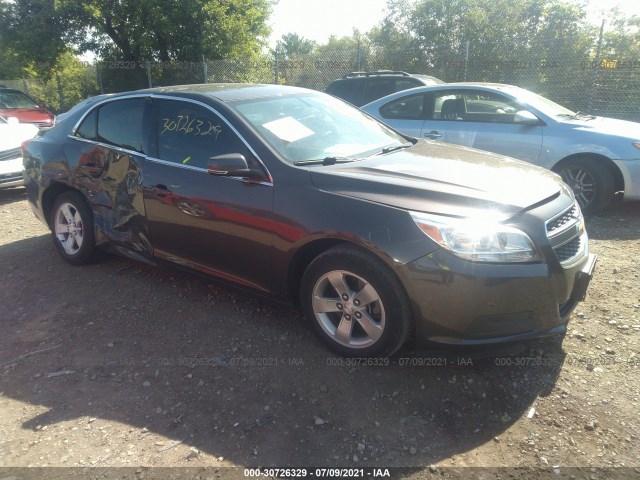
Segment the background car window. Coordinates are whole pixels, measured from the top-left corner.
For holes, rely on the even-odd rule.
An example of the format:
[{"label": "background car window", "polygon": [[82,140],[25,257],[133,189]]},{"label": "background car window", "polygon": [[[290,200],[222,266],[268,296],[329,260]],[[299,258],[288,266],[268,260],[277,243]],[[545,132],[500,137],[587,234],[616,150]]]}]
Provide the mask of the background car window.
[{"label": "background car window", "polygon": [[155,120],[158,142],[158,155],[160,159],[206,169],[210,158],[219,155],[233,153],[239,153],[245,156],[250,166],[257,167],[257,163],[246,146],[231,128],[211,111],[203,107],[189,102],[165,100],[160,100],[158,108],[158,112]]},{"label": "background car window", "polygon": [[396,79],[394,92],[397,92],[424,85],[422,83],[416,80],[410,79],[406,79],[402,78],[404,79]]},{"label": "background car window", "polygon": [[98,140],[102,142],[135,151],[140,152],[144,152],[143,143],[143,127],[144,121],[145,99],[140,98],[122,100],[114,101],[100,107],[98,114]]},{"label": "background car window", "polygon": [[432,116],[433,120],[443,120],[469,122],[496,123],[518,123],[514,120],[516,112],[523,109],[520,105],[506,97],[489,92],[481,91],[467,91],[454,94],[449,91],[436,97],[434,111]]},{"label": "background car window", "polygon": [[361,103],[366,104],[372,101],[395,92],[395,78],[369,78],[367,82]]},{"label": "background car window", "polygon": [[464,101],[461,95],[450,94],[452,92],[447,92],[435,96],[434,108],[433,113],[431,118],[435,120],[462,120],[462,114],[465,110],[464,105]]},{"label": "background car window", "polygon": [[356,90],[356,87],[360,87],[361,83],[360,79],[350,79],[346,80],[338,80],[334,82],[327,88],[326,92],[330,94],[338,97],[350,102],[353,102]]},{"label": "background car window", "polygon": [[75,134],[78,137],[86,139],[95,140],[97,139],[97,109],[94,109],[84,120],[80,126],[77,130]]},{"label": "background car window", "polygon": [[408,96],[397,99],[383,106],[380,110],[381,115],[385,118],[406,119],[419,119],[424,117],[424,101],[425,97],[422,93],[418,95]]}]

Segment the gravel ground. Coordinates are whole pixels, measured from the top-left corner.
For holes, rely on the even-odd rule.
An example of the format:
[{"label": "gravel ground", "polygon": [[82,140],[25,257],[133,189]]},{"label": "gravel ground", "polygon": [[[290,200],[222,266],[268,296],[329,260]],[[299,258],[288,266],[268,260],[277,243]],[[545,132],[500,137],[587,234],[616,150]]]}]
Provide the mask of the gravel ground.
[{"label": "gravel ground", "polygon": [[[403,467],[402,477],[454,477],[457,469],[472,477],[486,470],[463,470],[468,467],[528,467],[540,472],[574,472],[573,478],[640,477],[639,365],[640,356],[640,204],[619,204],[587,223],[592,251],[600,256],[587,299],[574,313],[565,340],[526,343],[488,351],[420,351],[409,345],[386,366],[351,365],[327,352],[300,320],[296,310],[186,274],[155,268],[110,255],[92,266],[76,267],[66,264],[55,252],[46,228],[35,219],[20,188],[0,192],[0,467],[135,467],[137,479],[150,474],[146,467],[190,467],[219,476],[228,466]],[[507,477],[529,478],[529,470],[495,470]],[[27,478],[29,470],[13,470],[13,478]]]}]

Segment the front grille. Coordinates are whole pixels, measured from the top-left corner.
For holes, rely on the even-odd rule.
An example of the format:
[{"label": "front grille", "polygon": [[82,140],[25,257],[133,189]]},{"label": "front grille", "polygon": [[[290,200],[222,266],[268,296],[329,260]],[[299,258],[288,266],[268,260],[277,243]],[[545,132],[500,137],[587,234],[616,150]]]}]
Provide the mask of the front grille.
[{"label": "front grille", "polygon": [[575,202],[571,207],[546,222],[546,232],[552,247],[560,263],[564,265],[569,266],[580,256],[587,252],[587,245],[583,245],[583,240],[584,224],[582,215],[578,205]]},{"label": "front grille", "polygon": [[547,223],[546,228],[548,237],[553,236],[556,232],[573,223],[579,219],[580,215],[577,205],[574,204],[570,209],[564,212],[559,216],[553,219]]},{"label": "front grille", "polygon": [[20,157],[21,155],[21,150],[20,148],[16,148],[14,149],[6,150],[0,152],[0,161],[8,160],[12,160]]},{"label": "front grille", "polygon": [[569,242],[559,247],[556,247],[554,250],[559,261],[564,262],[571,259],[577,255],[581,250],[581,236],[575,238]]},{"label": "front grille", "polygon": [[23,179],[22,173],[12,173],[10,174],[0,174],[0,185],[8,183],[11,183]]}]

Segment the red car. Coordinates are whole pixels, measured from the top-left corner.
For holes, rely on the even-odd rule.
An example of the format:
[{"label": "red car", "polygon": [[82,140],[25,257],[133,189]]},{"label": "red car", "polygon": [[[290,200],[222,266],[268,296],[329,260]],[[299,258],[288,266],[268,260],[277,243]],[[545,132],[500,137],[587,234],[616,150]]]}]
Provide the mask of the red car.
[{"label": "red car", "polygon": [[4,87],[0,87],[0,116],[5,118],[16,117],[20,123],[29,123],[41,128],[48,128],[54,126],[55,122],[55,115],[49,111],[39,106],[36,101],[20,90]]}]

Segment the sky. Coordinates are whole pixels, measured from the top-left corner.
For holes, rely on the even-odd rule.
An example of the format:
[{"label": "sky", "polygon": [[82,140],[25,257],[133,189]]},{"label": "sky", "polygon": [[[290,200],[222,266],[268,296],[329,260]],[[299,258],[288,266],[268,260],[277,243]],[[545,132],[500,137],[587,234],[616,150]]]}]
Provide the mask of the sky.
[{"label": "sky", "polygon": [[[364,33],[379,23],[384,17],[387,0],[280,0],[274,8],[271,18],[272,33],[268,43],[273,47],[278,39],[288,33],[297,33],[304,38],[321,43],[326,42],[330,35],[340,36],[350,36],[354,28]],[[603,17],[603,11],[618,5],[621,11],[630,15],[640,15],[640,0],[635,0],[590,0],[588,9],[590,21],[599,25]]]}]

